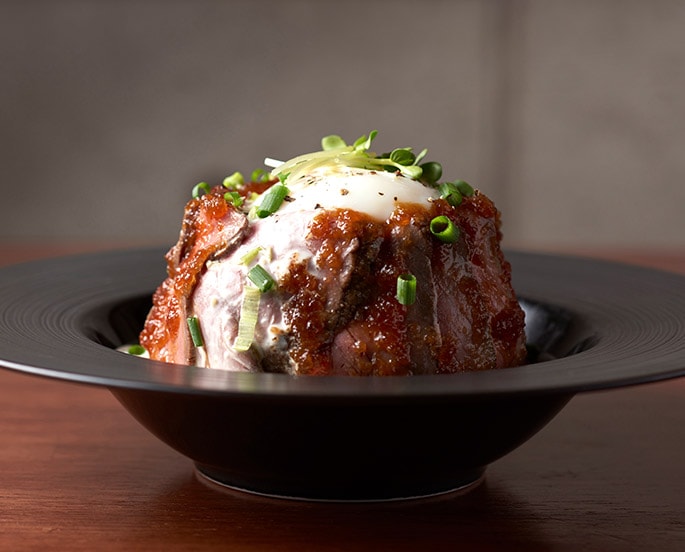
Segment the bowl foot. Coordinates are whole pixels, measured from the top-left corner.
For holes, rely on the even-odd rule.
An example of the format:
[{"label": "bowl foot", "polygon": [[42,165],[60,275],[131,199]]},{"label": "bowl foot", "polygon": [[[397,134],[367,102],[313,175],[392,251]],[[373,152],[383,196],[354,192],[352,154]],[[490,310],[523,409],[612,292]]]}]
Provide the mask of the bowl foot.
[{"label": "bowl foot", "polygon": [[405,487],[400,485],[376,489],[367,487],[347,488],[342,492],[336,489],[323,489],[319,486],[315,487],[310,482],[307,487],[295,490],[279,488],[277,484],[271,485],[269,489],[258,489],[241,485],[231,481],[227,475],[202,465],[196,464],[195,471],[197,478],[202,482],[215,490],[244,493],[251,495],[271,498],[300,501],[319,502],[337,502],[354,503],[400,501],[424,499],[450,494],[465,494],[479,486],[485,480],[485,468],[478,468],[461,473],[455,480],[438,488],[426,488],[420,489],[413,486]]}]

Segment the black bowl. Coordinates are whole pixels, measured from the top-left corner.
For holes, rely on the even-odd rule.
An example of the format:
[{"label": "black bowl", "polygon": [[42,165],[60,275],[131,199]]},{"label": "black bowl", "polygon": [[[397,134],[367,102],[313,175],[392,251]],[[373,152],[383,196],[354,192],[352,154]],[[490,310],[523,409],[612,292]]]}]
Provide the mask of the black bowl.
[{"label": "black bowl", "polygon": [[375,377],[295,377],[273,374],[246,374],[167,364],[126,355],[114,349],[122,344],[135,342],[150,304],[151,293],[164,277],[163,249],[148,249],[77,256],[18,265],[0,270],[0,366],[59,379],[106,386],[137,420],[163,441],[194,461],[199,473],[222,484],[267,495],[326,500],[381,500],[425,496],[470,486],[481,479],[486,466],[526,441],[559,412],[575,393],[653,381],[685,375],[685,277],[645,269],[587,259],[507,252],[513,266],[514,284],[525,311],[531,363],[517,368],[445,376]]}]

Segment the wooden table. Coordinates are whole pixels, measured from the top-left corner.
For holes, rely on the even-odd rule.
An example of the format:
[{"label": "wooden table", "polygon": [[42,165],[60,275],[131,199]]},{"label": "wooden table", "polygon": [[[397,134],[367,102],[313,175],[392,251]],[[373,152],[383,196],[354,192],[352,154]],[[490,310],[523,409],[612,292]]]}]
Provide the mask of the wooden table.
[{"label": "wooden table", "polygon": [[[546,428],[517,450],[489,467],[485,483],[470,493],[409,502],[365,504],[310,503],[261,498],[236,492],[217,491],[195,478],[191,462],[167,447],[140,427],[105,389],[56,381],[0,370],[0,550],[154,550],[197,549],[253,550],[429,550],[597,550],[685,550],[685,379],[577,396]],[[1,263],[72,251],[76,248],[27,248],[0,246]],[[685,255],[623,255],[622,259],[685,272]]]}]

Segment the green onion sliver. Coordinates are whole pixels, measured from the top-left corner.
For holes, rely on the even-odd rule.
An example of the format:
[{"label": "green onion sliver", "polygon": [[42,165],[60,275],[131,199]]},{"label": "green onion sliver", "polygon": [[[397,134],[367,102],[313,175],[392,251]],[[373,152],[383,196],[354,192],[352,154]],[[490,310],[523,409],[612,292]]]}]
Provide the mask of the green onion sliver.
[{"label": "green onion sliver", "polygon": [[197,198],[204,194],[208,193],[212,190],[208,183],[203,181],[195,185],[192,191],[192,197]]},{"label": "green onion sliver", "polygon": [[275,184],[266,191],[263,197],[261,204],[256,209],[256,213],[259,218],[264,218],[276,212],[280,207],[284,199],[289,192],[288,188],[280,183]]},{"label": "green onion sliver", "polygon": [[429,227],[432,234],[439,240],[445,243],[454,243],[459,239],[460,233],[459,229],[448,217],[443,215],[444,216],[438,216],[432,219]]},{"label": "green onion sliver", "polygon": [[247,276],[255,285],[260,292],[266,292],[273,288],[275,282],[272,276],[260,265],[257,264],[249,270]]},{"label": "green onion sliver", "polygon": [[416,299],[416,293],[417,279],[411,274],[408,273],[399,275],[397,279],[397,288],[396,297],[399,303],[403,305],[410,305],[414,303]]},{"label": "green onion sliver", "polygon": [[238,326],[238,333],[233,345],[233,349],[238,352],[243,352],[249,349],[254,339],[254,333],[258,317],[261,294],[260,289],[247,285],[244,287]]},{"label": "green onion sliver", "polygon": [[187,322],[192,342],[195,347],[200,347],[204,346],[204,343],[202,335],[198,318],[196,316],[192,316],[187,318]]},{"label": "green onion sliver", "polygon": [[264,182],[268,180],[269,178],[269,173],[263,169],[259,168],[254,170],[251,174],[251,182]]},{"label": "green onion sliver", "polygon": [[135,344],[128,347],[128,348],[126,352],[131,355],[140,356],[141,356],[147,353],[146,348],[139,344]]},{"label": "green onion sliver", "polygon": [[238,209],[243,204],[244,200],[242,196],[238,192],[234,191],[229,191],[224,194],[224,199]]}]

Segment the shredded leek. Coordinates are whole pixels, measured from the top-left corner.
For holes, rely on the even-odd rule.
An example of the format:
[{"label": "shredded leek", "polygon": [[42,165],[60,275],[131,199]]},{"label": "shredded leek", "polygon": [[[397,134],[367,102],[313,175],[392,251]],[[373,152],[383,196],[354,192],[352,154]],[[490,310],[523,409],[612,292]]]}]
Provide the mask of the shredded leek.
[{"label": "shredded leek", "polygon": [[251,346],[254,339],[254,333],[258,318],[261,295],[261,291],[256,287],[246,285],[244,287],[237,335],[233,345],[233,349],[238,352],[243,352],[248,350]]},{"label": "shredded leek", "polygon": [[263,248],[260,245],[250,250],[240,257],[240,263],[243,264],[248,265],[259,255]]}]

